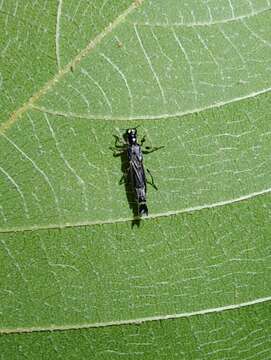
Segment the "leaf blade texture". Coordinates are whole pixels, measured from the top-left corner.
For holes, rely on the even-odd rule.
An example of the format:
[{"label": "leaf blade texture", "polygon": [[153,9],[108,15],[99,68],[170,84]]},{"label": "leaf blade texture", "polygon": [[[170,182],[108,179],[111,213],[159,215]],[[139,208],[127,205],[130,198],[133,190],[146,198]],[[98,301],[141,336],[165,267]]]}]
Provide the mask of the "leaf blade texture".
[{"label": "leaf blade texture", "polygon": [[[59,0],[55,3],[44,1],[30,5],[13,1],[1,3],[0,21],[4,29],[1,50],[0,88],[4,91],[1,99],[0,140],[0,184],[0,261],[3,265],[0,277],[0,328],[1,358],[32,358],[41,353],[48,359],[57,348],[57,358],[87,357],[94,352],[97,359],[107,357],[136,359],[171,358],[266,358],[270,357],[270,322],[268,318],[270,299],[270,115],[270,3],[266,1],[191,1],[182,5],[175,1],[82,1],[77,4]],[[114,135],[121,136],[125,128],[139,125],[139,136],[145,136],[149,145],[165,148],[144,157],[145,166],[152,170],[159,192],[148,187],[149,218],[141,221],[139,227],[131,227],[132,217],[124,187],[118,185],[122,172],[120,158],[113,158]],[[37,23],[37,32],[30,30]]]}]

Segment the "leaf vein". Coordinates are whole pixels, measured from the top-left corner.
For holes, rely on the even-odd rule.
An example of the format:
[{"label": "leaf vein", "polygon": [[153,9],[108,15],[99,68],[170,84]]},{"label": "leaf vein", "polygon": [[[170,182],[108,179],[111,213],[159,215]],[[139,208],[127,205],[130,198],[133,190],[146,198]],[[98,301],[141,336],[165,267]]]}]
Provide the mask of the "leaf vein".
[{"label": "leaf vein", "polygon": [[71,68],[75,68],[82,60],[84,58],[109,34],[121,23],[125,20],[125,18],[133,12],[136,8],[142,4],[144,0],[136,0],[121,14],[111,23],[99,34],[92,40],[89,43],[80,53],[75,56],[75,58],[66,65],[51,79],[39,90],[33,95],[18,109],[13,112],[9,118],[0,125],[0,134],[3,134],[26,112],[43,96],[50,90],[53,88],[56,83],[60,80],[68,73],[69,73]]},{"label": "leaf vein", "polygon": [[140,22],[135,22],[127,21],[132,25],[150,27],[163,27],[167,28],[176,27],[203,27],[229,23],[234,22],[245,20],[262,14],[267,12],[271,10],[270,6],[268,7],[255,12],[235,17],[233,17],[222,20],[202,22],[195,22],[187,23],[177,22],[169,24],[167,23],[162,23]]},{"label": "leaf vein", "polygon": [[271,296],[266,296],[268,297],[263,297],[237,304],[232,304],[214,308],[209,308],[188,312],[162,315],[145,317],[134,319],[121,320],[117,321],[112,321],[96,323],[75,324],[61,325],[55,325],[44,327],[15,328],[6,328],[0,329],[0,334],[25,333],[36,332],[55,331],[76,330],[94,328],[106,327],[110,326],[133,325],[138,325],[146,322],[155,321],[171,320],[175,319],[186,318],[193,316],[206,315],[214,313],[220,313],[224,311],[236,310],[245,307],[263,303],[271,301]]},{"label": "leaf vein", "polygon": [[[219,101],[212,104],[200,108],[190,109],[182,111],[178,111],[172,114],[166,113],[154,115],[145,115],[135,116],[137,115],[129,116],[113,116],[110,114],[86,114],[82,113],[66,112],[55,110],[45,108],[40,106],[32,105],[31,108],[38,111],[47,113],[52,115],[85,119],[94,120],[100,120],[117,121],[115,120],[123,121],[146,120],[155,120],[172,118],[177,117],[181,117],[192,114],[196,113],[200,113],[213,108],[217,108],[254,97],[264,94],[268,93],[271,89],[271,87],[250,93],[246,95],[234,98],[227,101]],[[0,132],[1,134],[1,127]]]},{"label": "leaf vein", "polygon": [[60,57],[60,22],[61,16],[62,4],[62,0],[58,0],[57,18],[56,25],[56,33],[55,37],[56,45],[56,56],[58,68],[59,69],[61,68]]},{"label": "leaf vein", "polygon": [[[179,214],[191,213],[197,211],[235,204],[235,203],[251,199],[257,196],[260,196],[266,194],[271,193],[271,187],[263,190],[244,195],[237,198],[225,200],[210,204],[205,204],[193,207],[176,210],[168,211],[163,213],[159,213],[151,214],[146,218],[141,220],[145,221],[172,216],[175,216]],[[21,228],[10,228],[0,229],[0,233],[9,233],[40,230],[56,229],[73,228],[87,226],[104,225],[108,224],[127,223],[136,219],[131,217],[129,218],[124,218],[103,220],[85,221],[73,223],[55,224],[41,225],[37,225]]]}]

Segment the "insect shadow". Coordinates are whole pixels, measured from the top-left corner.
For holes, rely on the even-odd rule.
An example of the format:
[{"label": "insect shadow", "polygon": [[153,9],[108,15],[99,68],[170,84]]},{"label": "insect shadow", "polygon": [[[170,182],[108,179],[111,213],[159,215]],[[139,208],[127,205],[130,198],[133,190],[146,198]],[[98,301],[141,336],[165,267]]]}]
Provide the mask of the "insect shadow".
[{"label": "insect shadow", "polygon": [[[120,157],[121,161],[121,166],[122,176],[119,182],[119,186],[124,184],[126,195],[127,201],[132,212],[133,213],[132,228],[136,225],[138,228],[140,225],[141,217],[139,214],[139,205],[135,195],[135,189],[132,181],[131,180],[131,168],[128,153],[129,144],[128,139],[128,132],[127,130],[122,134],[122,138],[116,135],[113,135],[115,139],[114,147],[109,147],[113,152],[113,157]],[[148,154],[157,150],[164,148],[164,146],[156,147],[145,146],[143,149],[143,143],[146,141],[144,136],[140,143],[140,148],[142,147],[142,154]],[[158,190],[157,186],[155,185],[154,180],[150,171],[146,169],[151,179],[151,182],[146,179],[146,183],[149,184],[157,190]]]}]

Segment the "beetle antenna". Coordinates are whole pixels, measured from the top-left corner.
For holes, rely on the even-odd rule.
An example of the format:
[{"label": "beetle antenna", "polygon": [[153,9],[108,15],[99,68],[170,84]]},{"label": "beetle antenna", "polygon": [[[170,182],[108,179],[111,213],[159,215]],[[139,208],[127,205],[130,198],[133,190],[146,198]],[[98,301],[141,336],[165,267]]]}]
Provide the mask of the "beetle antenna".
[{"label": "beetle antenna", "polygon": [[[142,125],[140,124],[139,125],[132,127],[127,128],[129,129],[136,129]],[[122,131],[126,131],[128,129],[126,128],[117,128]]]}]

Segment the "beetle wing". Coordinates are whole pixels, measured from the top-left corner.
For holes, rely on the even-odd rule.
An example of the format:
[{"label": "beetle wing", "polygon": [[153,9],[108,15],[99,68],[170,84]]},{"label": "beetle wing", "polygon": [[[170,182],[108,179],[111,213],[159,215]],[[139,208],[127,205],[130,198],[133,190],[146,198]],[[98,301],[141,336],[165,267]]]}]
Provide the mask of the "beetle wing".
[{"label": "beetle wing", "polygon": [[132,159],[130,163],[131,169],[131,175],[135,188],[139,188],[146,187],[146,183],[145,174],[144,168],[142,162],[138,161],[135,157],[134,159]]}]

